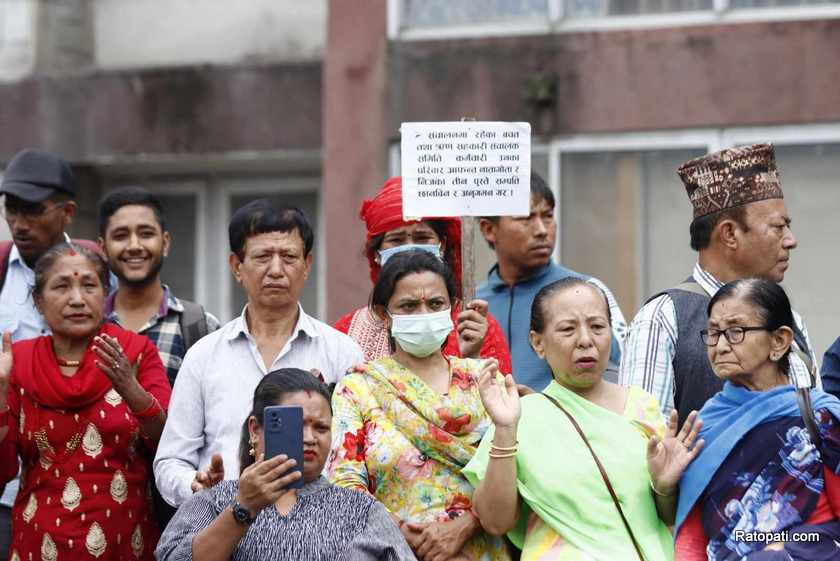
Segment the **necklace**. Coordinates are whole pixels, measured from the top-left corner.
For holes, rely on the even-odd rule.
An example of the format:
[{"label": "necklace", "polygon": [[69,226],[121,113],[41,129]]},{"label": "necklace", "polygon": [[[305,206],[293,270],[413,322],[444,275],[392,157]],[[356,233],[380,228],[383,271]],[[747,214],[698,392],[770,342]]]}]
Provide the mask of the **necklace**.
[{"label": "necklace", "polygon": [[80,366],[81,360],[66,360],[59,357],[55,357],[59,366],[66,367],[76,367]]}]

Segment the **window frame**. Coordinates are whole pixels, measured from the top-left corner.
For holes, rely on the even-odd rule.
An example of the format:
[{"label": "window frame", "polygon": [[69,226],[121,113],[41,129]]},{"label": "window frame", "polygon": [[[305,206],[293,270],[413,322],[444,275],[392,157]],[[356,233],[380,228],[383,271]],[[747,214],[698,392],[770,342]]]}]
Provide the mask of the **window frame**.
[{"label": "window frame", "polygon": [[600,16],[585,18],[570,18],[565,15],[564,0],[548,0],[547,17],[528,21],[519,21],[467,24],[414,28],[402,26],[401,0],[388,0],[387,11],[387,38],[393,41],[421,41],[464,38],[521,36],[622,29],[650,29],[682,26],[772,21],[796,21],[818,19],[840,19],[840,3],[832,5],[778,6],[746,8],[734,8],[732,0],[713,0],[713,8],[709,10],[628,15]]},{"label": "window frame", "polygon": [[[558,242],[555,247],[554,258],[562,263],[562,238],[563,232],[562,215],[563,193],[562,176],[562,158],[564,154],[618,152],[625,151],[640,152],[661,150],[697,148],[712,152],[733,146],[763,142],[770,142],[777,146],[806,145],[829,143],[840,144],[840,123],[820,123],[814,124],[721,128],[703,128],[668,131],[641,131],[621,133],[600,133],[557,136],[549,142],[549,174],[548,181],[556,200],[556,217],[558,232]],[[636,279],[637,301],[641,302],[647,295],[643,294],[649,262],[646,248],[642,247],[637,253],[637,269],[643,277]]]}]

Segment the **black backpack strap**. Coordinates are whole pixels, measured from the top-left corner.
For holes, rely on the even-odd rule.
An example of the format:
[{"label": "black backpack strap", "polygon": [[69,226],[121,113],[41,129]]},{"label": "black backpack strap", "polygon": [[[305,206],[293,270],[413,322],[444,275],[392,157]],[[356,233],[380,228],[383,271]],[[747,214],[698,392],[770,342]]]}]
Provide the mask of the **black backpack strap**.
[{"label": "black backpack strap", "polygon": [[208,328],[204,308],[199,304],[190,301],[180,300],[183,310],[180,316],[180,325],[181,333],[184,344],[185,351],[201,338],[208,334]]}]

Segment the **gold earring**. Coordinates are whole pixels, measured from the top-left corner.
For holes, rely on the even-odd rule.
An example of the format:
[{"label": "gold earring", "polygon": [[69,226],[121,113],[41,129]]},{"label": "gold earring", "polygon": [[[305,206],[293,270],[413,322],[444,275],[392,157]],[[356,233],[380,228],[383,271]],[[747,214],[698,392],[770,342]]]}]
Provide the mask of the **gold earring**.
[{"label": "gold earring", "polygon": [[250,440],[249,442],[251,446],[248,453],[252,457],[256,457],[256,449],[255,451],[256,441],[254,440]]}]

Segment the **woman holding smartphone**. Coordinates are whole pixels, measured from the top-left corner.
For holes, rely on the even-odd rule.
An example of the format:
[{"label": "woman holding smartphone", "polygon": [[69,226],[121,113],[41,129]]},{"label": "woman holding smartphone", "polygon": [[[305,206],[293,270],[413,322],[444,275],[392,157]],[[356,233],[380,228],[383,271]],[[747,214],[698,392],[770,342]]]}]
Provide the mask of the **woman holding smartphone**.
[{"label": "woman holding smartphone", "polygon": [[[163,561],[187,560],[204,561],[271,559],[279,561],[376,560],[398,561],[415,559],[399,530],[382,505],[370,497],[333,486],[320,475],[330,451],[332,417],[329,390],[309,372],[293,368],[284,368],[266,375],[255,390],[252,410],[244,425],[240,446],[241,474],[239,480],[226,480],[194,496],[182,505],[162,536],[156,551],[157,559]],[[273,405],[297,406],[303,409],[303,469],[295,470],[296,462],[284,453],[265,460],[264,410]],[[291,486],[302,477],[304,485],[297,490]]]}]

